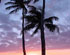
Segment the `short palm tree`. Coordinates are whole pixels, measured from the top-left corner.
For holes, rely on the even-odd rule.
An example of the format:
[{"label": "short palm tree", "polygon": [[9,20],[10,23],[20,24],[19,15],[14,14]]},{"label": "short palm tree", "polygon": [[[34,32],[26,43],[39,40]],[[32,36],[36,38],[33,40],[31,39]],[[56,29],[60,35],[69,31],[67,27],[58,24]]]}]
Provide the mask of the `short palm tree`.
[{"label": "short palm tree", "polygon": [[[32,36],[38,32],[38,30],[41,30],[41,18],[42,14],[41,10],[43,9],[38,10],[34,7],[33,6],[32,10],[29,11],[30,14],[25,16],[25,18],[27,22],[26,24],[27,24],[24,29],[26,31],[31,29],[36,28],[33,33]],[[44,27],[48,28],[52,33],[56,28],[59,33],[59,29],[57,25],[53,24],[53,20],[58,20],[58,17],[54,16],[47,18],[43,18],[44,20]],[[42,49],[45,48],[45,44],[43,47],[42,40],[41,38],[41,47]]]},{"label": "short palm tree", "polygon": [[10,6],[9,6],[5,9],[9,10],[14,8],[14,10],[10,11],[10,15],[11,14],[15,12],[18,12],[21,8],[22,10],[22,38],[23,50],[24,55],[26,55],[25,45],[24,32],[24,14],[28,13],[27,12],[27,10],[25,6],[25,5],[29,3],[30,1],[17,0],[12,0],[9,2],[5,3],[5,5],[12,5]]}]

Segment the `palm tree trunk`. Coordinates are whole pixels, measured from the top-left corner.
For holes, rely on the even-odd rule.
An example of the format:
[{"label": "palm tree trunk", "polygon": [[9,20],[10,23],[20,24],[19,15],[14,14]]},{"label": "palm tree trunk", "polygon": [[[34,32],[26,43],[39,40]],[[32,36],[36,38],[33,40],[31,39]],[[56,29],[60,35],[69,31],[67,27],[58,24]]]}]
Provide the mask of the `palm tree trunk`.
[{"label": "palm tree trunk", "polygon": [[23,52],[24,54],[22,55],[26,55],[25,44],[24,32],[24,7],[23,9],[23,13],[22,16],[23,14],[22,26],[23,30],[22,37],[22,42]]},{"label": "palm tree trunk", "polygon": [[41,30],[40,28],[41,32],[41,42],[42,46],[41,44],[42,51],[42,55],[45,55],[46,53],[45,41],[44,30],[44,25],[43,27],[44,21],[43,23],[44,18],[43,20],[44,16],[45,8],[45,0],[43,0],[43,7],[42,12],[41,23]]},{"label": "palm tree trunk", "polygon": [[25,44],[24,32],[24,7],[22,10],[22,17],[23,15],[22,19],[23,17],[22,22],[22,32],[23,30],[22,37],[22,45],[23,51],[23,55],[26,55]]}]

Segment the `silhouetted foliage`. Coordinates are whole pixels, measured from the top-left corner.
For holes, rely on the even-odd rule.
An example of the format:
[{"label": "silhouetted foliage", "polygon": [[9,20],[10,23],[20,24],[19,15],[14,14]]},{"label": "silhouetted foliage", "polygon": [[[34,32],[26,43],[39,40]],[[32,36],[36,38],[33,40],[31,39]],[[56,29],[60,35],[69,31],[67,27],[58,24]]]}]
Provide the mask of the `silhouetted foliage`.
[{"label": "silhouetted foliage", "polygon": [[[27,31],[31,29],[35,28],[34,32],[33,32],[32,36],[38,32],[39,29],[41,32],[41,44],[42,46],[41,45],[42,51],[42,55],[45,55],[45,44],[44,31],[44,27],[48,28],[52,33],[56,28],[59,33],[59,29],[58,26],[53,24],[53,20],[58,20],[58,17],[54,16],[48,18],[44,18],[45,6],[45,0],[43,0],[43,8],[41,9],[42,8],[37,9],[37,8],[31,5],[27,5],[32,1],[34,1],[34,3],[38,2],[40,0],[30,0],[26,1],[20,0],[12,0],[9,2],[5,3],[5,5],[11,4],[10,5],[12,6],[8,6],[6,9],[8,10],[13,9],[10,13],[10,14],[13,13],[14,13],[20,10],[21,8],[22,10],[22,33],[23,37],[22,35],[23,43],[23,49],[24,55],[26,55],[25,48],[24,34],[24,31]],[[28,12],[26,6],[24,5],[26,5],[31,8],[29,12],[31,14],[27,15],[25,14]],[[27,23],[27,24],[24,28],[24,17],[26,19]],[[15,8],[15,9],[14,10],[14,8]]]},{"label": "silhouetted foliage", "polygon": [[15,9],[10,12],[10,14],[15,12],[19,11],[19,10],[24,8],[26,14],[27,12],[27,8],[25,6],[27,3],[28,5],[30,1],[24,1],[23,3],[23,0],[12,0],[9,2],[5,3],[5,5],[12,5],[7,7],[6,6],[6,10],[9,10],[15,8]]},{"label": "silhouetted foliage", "polygon": [[40,1],[38,0],[34,0],[34,3]]},{"label": "silhouetted foliage", "polygon": [[24,6],[27,5],[31,2],[29,1],[17,0],[12,0],[9,2],[5,3],[5,5],[11,5],[7,7],[6,6],[6,10],[14,9],[11,11],[10,10],[10,14],[17,12],[21,9],[22,9],[22,43],[23,51],[24,55],[26,55],[25,45],[24,32],[24,14],[28,13],[27,12],[27,8]]},{"label": "silhouetted foliage", "polygon": [[[42,13],[40,9],[38,10],[39,9],[34,9],[36,7],[32,8],[33,9],[28,12],[31,14],[25,16],[25,18],[27,22],[27,24],[26,22],[27,26],[25,26],[24,30],[26,31],[34,28],[35,26],[36,28],[33,33],[32,35],[35,35],[33,34],[37,33],[38,29],[40,29],[41,21],[41,19]],[[58,26],[53,24],[53,20],[58,20],[58,17],[54,16],[48,18],[44,18],[44,23],[45,27],[49,29],[49,30],[53,32],[56,28],[59,33],[59,29]]]},{"label": "silhouetted foliage", "polygon": [[[45,44],[44,31],[44,27],[48,28],[50,30],[48,31],[54,32],[56,28],[59,33],[59,29],[58,26],[53,24],[53,20],[56,20],[57,22],[58,18],[59,17],[54,16],[47,18],[42,17],[44,16],[44,12],[43,14],[44,10],[42,10],[39,6],[39,9],[36,8],[36,7],[29,5],[27,6],[32,8],[30,9],[29,13],[31,14],[25,16],[25,18],[27,22],[26,24],[27,24],[24,28],[25,31],[35,28],[34,33],[33,31],[32,36],[38,32],[39,29],[41,33],[41,46],[42,50],[41,48],[42,52],[42,55],[45,55]],[[43,7],[43,9],[44,9],[44,8]],[[42,22],[42,20],[43,20],[43,21]]]}]

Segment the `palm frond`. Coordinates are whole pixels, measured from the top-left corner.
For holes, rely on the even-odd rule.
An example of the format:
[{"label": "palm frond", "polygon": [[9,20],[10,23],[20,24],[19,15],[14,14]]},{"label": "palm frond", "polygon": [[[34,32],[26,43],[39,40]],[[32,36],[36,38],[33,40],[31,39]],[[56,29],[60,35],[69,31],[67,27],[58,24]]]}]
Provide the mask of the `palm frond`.
[{"label": "palm frond", "polygon": [[7,5],[11,4],[12,5],[16,3],[13,2],[8,2],[4,4]]},{"label": "palm frond", "polygon": [[38,9],[34,6],[30,5],[27,6],[31,8],[30,9],[29,13],[33,14],[37,14],[36,15],[41,17],[42,14],[40,9],[42,8]]},{"label": "palm frond", "polygon": [[34,3],[38,2],[40,0],[34,0]]},{"label": "palm frond", "polygon": [[55,16],[51,16],[53,17],[49,17],[48,19],[53,20],[58,20],[59,18]]},{"label": "palm frond", "polygon": [[31,10],[36,10],[36,7],[32,6],[33,5],[28,5],[29,8],[31,8]]},{"label": "palm frond", "polygon": [[26,26],[24,28],[25,31],[29,30],[35,27],[35,24],[31,23],[32,24],[29,24]]},{"label": "palm frond", "polygon": [[38,30],[40,27],[38,24],[36,28],[34,31],[31,36],[32,36],[38,32]]},{"label": "palm frond", "polygon": [[34,14],[41,15],[41,12],[40,12],[36,10],[30,10],[29,12]]},{"label": "palm frond", "polygon": [[15,13],[21,9],[19,8],[15,8],[17,9],[12,10],[9,14]]},{"label": "palm frond", "polygon": [[12,0],[10,1],[19,2],[23,2],[23,0]]},{"label": "palm frond", "polygon": [[53,24],[53,20],[58,20],[58,17],[54,16],[47,18],[43,21],[46,23],[50,23]]},{"label": "palm frond", "polygon": [[26,15],[28,16],[25,16],[26,21],[30,22],[34,22],[35,20],[35,16],[30,15]]},{"label": "palm frond", "polygon": [[19,7],[17,6],[19,5],[15,5],[7,7],[6,6],[6,10],[10,10],[11,9]]},{"label": "palm frond", "polygon": [[35,15],[37,19],[38,20],[42,19],[41,18],[42,13],[36,10],[33,10],[29,11],[30,13]]},{"label": "palm frond", "polygon": [[51,24],[45,24],[46,27],[52,32],[56,31],[55,30],[56,28],[58,33],[59,31],[59,27],[57,25]]}]

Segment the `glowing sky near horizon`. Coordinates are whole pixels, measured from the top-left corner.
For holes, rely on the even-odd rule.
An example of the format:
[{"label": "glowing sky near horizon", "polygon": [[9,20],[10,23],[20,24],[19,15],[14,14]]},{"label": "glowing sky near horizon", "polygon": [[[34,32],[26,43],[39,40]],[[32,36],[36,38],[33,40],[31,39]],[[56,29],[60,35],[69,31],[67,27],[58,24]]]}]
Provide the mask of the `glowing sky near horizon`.
[{"label": "glowing sky near horizon", "polygon": [[[46,42],[46,46],[47,52],[46,50],[47,55],[70,55],[70,0],[46,0],[46,10],[45,14],[46,13],[45,17],[54,16],[55,16],[59,17],[59,21],[55,22],[54,20],[54,24],[55,23],[59,26],[60,30],[60,34],[57,34],[56,31],[53,33],[52,33],[45,29],[45,36]],[[0,5],[0,55],[22,55],[22,41],[20,33],[21,31],[21,18],[22,14],[20,10],[19,12],[9,15],[8,13],[10,12],[7,10],[5,10],[6,5],[3,4],[8,1],[10,0],[2,0],[2,3]],[[26,45],[27,55],[41,55],[40,49],[41,51],[41,47],[40,44],[41,46],[40,37],[40,32],[33,37],[32,37],[29,35],[33,32],[31,31],[27,32],[29,33],[25,33],[25,34]],[[34,5],[36,6],[41,5],[43,4],[39,4],[43,2],[41,1],[39,1],[40,2]]]},{"label": "glowing sky near horizon", "polygon": [[[60,49],[62,50],[57,49],[59,50],[46,50],[46,55],[70,55],[70,49]],[[23,53],[19,51],[20,52],[14,51],[12,52],[1,52],[0,55],[23,55]],[[41,52],[37,50],[38,51],[27,51],[27,55],[41,55]]]}]

